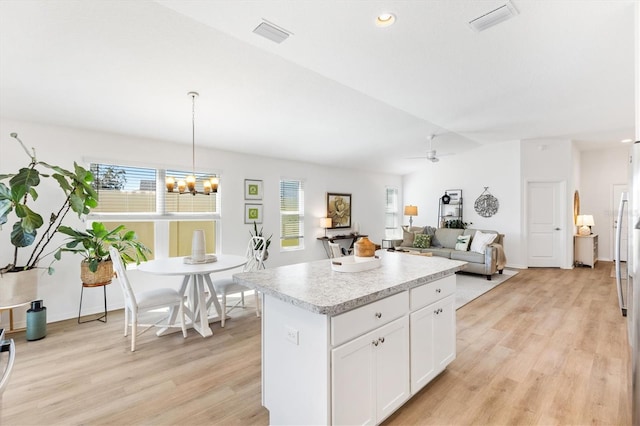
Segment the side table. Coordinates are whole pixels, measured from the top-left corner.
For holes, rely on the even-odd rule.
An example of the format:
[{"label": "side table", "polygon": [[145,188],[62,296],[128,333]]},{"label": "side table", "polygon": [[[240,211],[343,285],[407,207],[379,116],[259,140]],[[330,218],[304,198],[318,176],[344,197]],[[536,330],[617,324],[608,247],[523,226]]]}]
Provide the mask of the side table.
[{"label": "side table", "polygon": [[574,261],[576,266],[589,266],[593,269],[597,261],[598,251],[598,234],[591,234],[586,236],[574,235]]},{"label": "side table", "polygon": [[31,303],[29,300],[28,302],[20,303],[15,305],[9,306],[0,306],[0,314],[4,311],[8,310],[9,312],[9,323],[10,321],[9,330],[7,330],[7,333],[22,330],[24,329],[19,329],[19,330],[14,328],[14,320],[13,309],[20,307],[23,307],[30,304]]},{"label": "side table", "polygon": [[[105,323],[107,322],[107,307],[106,290],[106,286],[111,283],[111,279],[109,281],[101,283],[90,284],[82,283],[82,286],[80,302],[78,318],[78,324],[94,321],[99,321]],[[80,320],[81,316],[81,309],[82,305],[83,293],[84,288],[94,288],[96,287],[102,287],[104,296],[104,314],[100,317],[89,320],[83,321]]]},{"label": "side table", "polygon": [[403,239],[382,239],[381,249],[385,249],[390,248],[394,248],[402,243]]}]

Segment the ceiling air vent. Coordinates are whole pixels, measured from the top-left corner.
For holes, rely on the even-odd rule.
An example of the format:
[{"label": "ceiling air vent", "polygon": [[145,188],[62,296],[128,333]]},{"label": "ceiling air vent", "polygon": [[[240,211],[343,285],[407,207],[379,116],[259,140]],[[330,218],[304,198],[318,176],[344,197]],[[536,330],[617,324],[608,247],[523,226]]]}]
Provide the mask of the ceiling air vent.
[{"label": "ceiling air vent", "polygon": [[498,24],[511,18],[518,14],[517,10],[509,0],[503,5],[480,16],[470,21],[469,22],[470,27],[477,32],[479,32]]},{"label": "ceiling air vent", "polygon": [[254,33],[264,37],[276,43],[280,43],[287,39],[291,34],[291,33],[265,20],[253,30]]}]

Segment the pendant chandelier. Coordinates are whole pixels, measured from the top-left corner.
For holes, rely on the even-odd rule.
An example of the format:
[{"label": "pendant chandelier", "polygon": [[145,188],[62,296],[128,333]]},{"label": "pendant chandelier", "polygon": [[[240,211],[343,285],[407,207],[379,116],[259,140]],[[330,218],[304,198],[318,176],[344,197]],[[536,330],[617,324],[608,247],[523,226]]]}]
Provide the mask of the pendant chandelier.
[{"label": "pendant chandelier", "polygon": [[[217,193],[219,181],[218,177],[216,176],[210,178],[202,179],[203,191],[196,190],[195,159],[195,99],[200,95],[196,92],[189,92],[188,94],[192,99],[192,174],[188,176],[184,180],[180,179],[177,183],[177,187],[179,194],[190,194],[194,195],[199,194],[209,195],[212,193]],[[174,192],[176,182],[173,177],[170,176],[166,178],[166,187],[168,192]]]}]

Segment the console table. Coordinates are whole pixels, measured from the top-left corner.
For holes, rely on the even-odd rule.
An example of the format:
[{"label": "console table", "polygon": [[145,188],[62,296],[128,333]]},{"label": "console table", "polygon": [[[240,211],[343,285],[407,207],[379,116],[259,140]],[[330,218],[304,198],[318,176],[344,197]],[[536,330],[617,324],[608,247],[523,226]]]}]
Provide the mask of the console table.
[{"label": "console table", "polygon": [[330,248],[328,244],[329,242],[333,243],[342,241],[346,244],[342,244],[347,248],[347,252],[350,252],[353,248],[355,241],[360,237],[368,237],[368,235],[362,234],[351,234],[347,235],[338,235],[326,237],[317,237],[318,240],[322,241],[324,248],[328,258],[331,258],[331,252]]}]

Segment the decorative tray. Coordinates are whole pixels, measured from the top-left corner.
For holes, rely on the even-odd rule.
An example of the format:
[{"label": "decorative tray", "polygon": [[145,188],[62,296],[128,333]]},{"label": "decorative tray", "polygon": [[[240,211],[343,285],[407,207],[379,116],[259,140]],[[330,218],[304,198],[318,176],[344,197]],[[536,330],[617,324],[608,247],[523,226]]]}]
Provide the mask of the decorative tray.
[{"label": "decorative tray", "polygon": [[331,260],[331,267],[334,271],[341,272],[359,272],[374,269],[381,265],[381,259],[377,256],[369,257],[346,256]]},{"label": "decorative tray", "polygon": [[207,254],[203,260],[194,260],[191,256],[187,256],[183,258],[183,262],[186,264],[201,264],[212,263],[217,261],[217,257],[214,255]]}]

